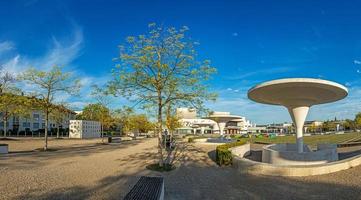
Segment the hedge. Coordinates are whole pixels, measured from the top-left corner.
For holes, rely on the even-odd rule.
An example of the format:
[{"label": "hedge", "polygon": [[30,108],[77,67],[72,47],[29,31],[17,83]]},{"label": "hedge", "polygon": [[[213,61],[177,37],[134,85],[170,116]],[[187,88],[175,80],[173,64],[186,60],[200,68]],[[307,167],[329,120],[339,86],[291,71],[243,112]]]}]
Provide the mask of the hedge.
[{"label": "hedge", "polygon": [[221,166],[224,165],[228,165],[232,164],[232,154],[230,150],[228,149],[230,148],[243,145],[247,143],[244,141],[237,141],[239,142],[228,143],[221,145],[220,145],[216,147],[216,160],[217,164]]}]

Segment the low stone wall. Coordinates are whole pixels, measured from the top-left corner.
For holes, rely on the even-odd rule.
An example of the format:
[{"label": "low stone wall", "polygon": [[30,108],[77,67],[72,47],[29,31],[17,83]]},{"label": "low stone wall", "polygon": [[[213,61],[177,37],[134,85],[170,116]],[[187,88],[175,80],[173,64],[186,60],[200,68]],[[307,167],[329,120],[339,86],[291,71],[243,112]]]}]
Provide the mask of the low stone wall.
[{"label": "low stone wall", "polygon": [[233,167],[237,169],[241,173],[252,174],[257,175],[280,176],[304,176],[319,175],[326,174],[348,169],[356,166],[361,165],[361,155],[338,161],[328,163],[313,165],[276,165],[267,163],[263,163],[254,161],[241,157],[235,155],[233,158]]},{"label": "low stone wall", "polygon": [[312,165],[326,163],[336,161],[338,160],[337,146],[332,144],[321,144],[317,145],[317,151],[310,151],[308,147],[305,145],[303,154],[296,151],[296,144],[273,144],[269,145],[263,147],[262,154],[262,162],[267,163],[281,165]]},{"label": "low stone wall", "polygon": [[131,137],[126,137],[128,136],[124,137],[120,137],[120,140],[123,141],[130,141],[134,139]]},{"label": "low stone wall", "polygon": [[8,144],[0,144],[0,154],[7,154],[8,152]]},{"label": "low stone wall", "polygon": [[194,139],[193,142],[200,143],[207,142],[208,138],[197,138],[199,139]]}]

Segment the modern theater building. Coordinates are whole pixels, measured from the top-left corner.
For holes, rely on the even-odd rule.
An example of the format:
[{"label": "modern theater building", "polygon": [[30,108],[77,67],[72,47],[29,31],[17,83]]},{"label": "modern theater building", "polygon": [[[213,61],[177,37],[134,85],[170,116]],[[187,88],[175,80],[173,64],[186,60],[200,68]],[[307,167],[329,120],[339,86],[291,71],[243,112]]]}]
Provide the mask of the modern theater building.
[{"label": "modern theater building", "polygon": [[[180,121],[182,127],[178,129],[178,133],[185,134],[200,134],[211,133],[220,134],[219,126],[216,121],[206,118],[198,118],[196,109],[190,108],[177,108],[176,114]],[[249,126],[250,128],[250,122],[244,117],[239,116],[239,118],[228,121],[224,129],[224,134],[246,134]],[[221,113],[226,113],[225,111]]]}]

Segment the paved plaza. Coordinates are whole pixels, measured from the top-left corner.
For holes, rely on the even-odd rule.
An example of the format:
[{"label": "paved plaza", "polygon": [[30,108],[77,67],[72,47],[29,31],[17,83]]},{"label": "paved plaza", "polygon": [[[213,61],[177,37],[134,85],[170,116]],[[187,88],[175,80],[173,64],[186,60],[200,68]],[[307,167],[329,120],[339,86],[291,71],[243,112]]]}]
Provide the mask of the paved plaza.
[{"label": "paved plaza", "polygon": [[193,144],[185,144],[185,149],[178,163],[179,167],[175,170],[163,174],[146,170],[145,165],[153,162],[156,155],[156,147],[157,139],[149,139],[105,145],[99,144],[100,140],[86,140],[85,144],[82,140],[50,140],[50,147],[53,147],[53,151],[45,152],[31,152],[29,148],[33,145],[42,144],[41,140],[19,141],[11,141],[13,149],[10,150],[19,152],[0,157],[0,199],[121,199],[142,175],[156,176],[163,175],[165,179],[165,199],[359,199],[361,195],[361,167],[326,175],[297,178],[274,177],[243,175],[238,174],[232,167],[218,167],[213,160],[215,147],[211,145]]}]

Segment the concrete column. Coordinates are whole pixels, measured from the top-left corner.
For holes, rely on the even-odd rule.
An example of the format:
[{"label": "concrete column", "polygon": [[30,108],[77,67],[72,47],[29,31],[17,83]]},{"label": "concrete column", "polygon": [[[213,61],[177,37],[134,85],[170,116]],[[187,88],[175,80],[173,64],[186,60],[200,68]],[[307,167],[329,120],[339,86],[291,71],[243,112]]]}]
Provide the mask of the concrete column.
[{"label": "concrete column", "polygon": [[204,129],[205,129],[202,125],[201,130],[201,135],[205,134],[204,133]]},{"label": "concrete column", "polygon": [[220,122],[218,123],[220,134],[222,137],[224,134],[224,129],[226,125],[226,123],[224,122]]},{"label": "concrete column", "polygon": [[193,128],[193,133],[195,136],[196,132],[196,128]]},{"label": "concrete column", "polygon": [[302,153],[303,151],[303,129],[304,123],[308,113],[309,109],[309,107],[307,106],[302,106],[298,107],[288,107],[288,110],[294,123],[296,127],[296,135],[297,149],[298,153]]}]

